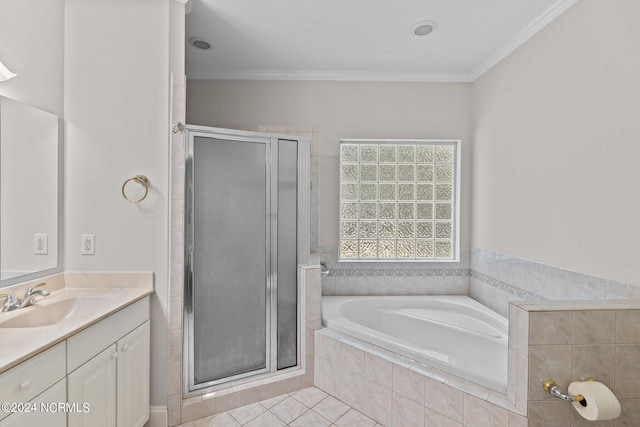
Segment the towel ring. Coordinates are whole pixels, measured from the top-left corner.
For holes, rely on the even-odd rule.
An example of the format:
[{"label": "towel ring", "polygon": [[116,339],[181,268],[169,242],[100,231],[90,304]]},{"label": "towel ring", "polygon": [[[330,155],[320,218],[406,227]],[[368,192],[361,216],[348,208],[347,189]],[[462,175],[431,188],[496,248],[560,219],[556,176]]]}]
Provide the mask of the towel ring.
[{"label": "towel ring", "polygon": [[[143,175],[136,175],[130,178],[125,181],[122,187],[122,194],[125,199],[129,202],[134,204],[139,203],[147,197],[149,188],[148,187],[148,178]],[[132,199],[127,196],[125,189],[128,183],[132,181],[144,186],[145,190],[144,194],[138,199]]]}]

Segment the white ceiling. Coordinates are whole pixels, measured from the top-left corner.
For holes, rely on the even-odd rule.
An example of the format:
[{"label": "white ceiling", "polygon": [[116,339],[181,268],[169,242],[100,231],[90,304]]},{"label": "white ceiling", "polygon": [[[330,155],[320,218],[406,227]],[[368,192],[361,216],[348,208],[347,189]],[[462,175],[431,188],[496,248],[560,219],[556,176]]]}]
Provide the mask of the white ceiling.
[{"label": "white ceiling", "polygon": [[[186,74],[191,79],[223,78],[236,79],[426,81],[470,82],[474,80],[514,50],[578,0],[190,0],[187,6],[186,37],[199,36],[211,43],[212,49],[202,50],[186,45]],[[436,21],[439,27],[430,36],[418,37],[412,33],[413,24],[426,20]]]}]

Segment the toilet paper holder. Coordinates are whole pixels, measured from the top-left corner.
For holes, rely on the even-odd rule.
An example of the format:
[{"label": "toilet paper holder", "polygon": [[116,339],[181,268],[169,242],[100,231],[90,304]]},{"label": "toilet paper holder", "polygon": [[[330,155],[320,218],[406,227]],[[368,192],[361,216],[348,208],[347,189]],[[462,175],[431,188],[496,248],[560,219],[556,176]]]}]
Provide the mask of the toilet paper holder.
[{"label": "toilet paper holder", "polygon": [[[569,402],[578,402],[584,406],[586,406],[585,398],[581,395],[571,395],[565,394],[560,386],[556,384],[553,380],[548,380],[543,383],[543,387],[545,391],[550,393],[553,396]],[[594,378],[590,377],[584,380],[587,381],[598,381]]]}]

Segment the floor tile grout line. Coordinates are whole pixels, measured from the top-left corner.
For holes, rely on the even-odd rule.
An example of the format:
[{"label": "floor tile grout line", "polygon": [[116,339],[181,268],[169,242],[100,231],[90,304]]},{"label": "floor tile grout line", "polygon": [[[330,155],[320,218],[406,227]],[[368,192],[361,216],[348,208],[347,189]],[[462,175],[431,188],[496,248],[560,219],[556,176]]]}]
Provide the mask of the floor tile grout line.
[{"label": "floor tile grout line", "polygon": [[[361,415],[376,423],[377,421],[369,417],[349,404],[317,387],[312,386],[307,389],[315,389],[325,394],[319,401],[310,406],[306,403],[296,398],[295,395],[301,391],[287,393],[250,404],[212,415],[219,416],[223,414],[227,415],[240,426],[245,426],[253,421],[267,412],[281,422],[286,426],[290,426],[291,424],[310,411],[329,423],[329,427],[340,427],[338,421],[347,415],[351,411]],[[307,409],[288,423],[271,410],[283,402],[290,397]],[[333,421],[323,415],[315,409],[316,407],[330,397],[346,407],[346,411],[341,414]],[[256,404],[264,410],[257,415],[248,420],[244,424],[240,422],[241,421],[230,413],[236,409],[244,408]],[[279,402],[269,408],[261,403],[278,397],[283,397]],[[202,421],[205,417],[191,422]],[[375,427],[380,424],[374,424]]]},{"label": "floor tile grout line", "polygon": [[[242,426],[243,426],[254,420],[256,418],[261,415],[266,411],[270,410],[264,406],[259,402],[256,402],[256,404],[265,409],[254,417],[243,423],[237,418],[233,416],[234,415],[230,412],[234,410],[225,411],[224,413],[228,414],[229,416]],[[254,404],[249,404],[235,409],[245,408]]]},{"label": "floor tile grout line", "polygon": [[[288,394],[288,397],[292,398],[299,403],[309,410],[308,406],[301,402],[292,395],[295,393],[292,393]],[[272,413],[272,415],[273,415],[280,420],[287,426],[291,425],[288,423],[280,417],[275,413],[270,410],[268,411]],[[299,418],[302,414],[306,413],[308,411],[306,411],[301,414],[292,420],[290,421],[292,422]],[[286,401],[286,397],[277,405],[274,405],[274,407],[285,401]]]},{"label": "floor tile grout line", "polygon": [[314,413],[323,419],[330,423],[329,426],[333,425],[330,420],[327,419],[320,414],[312,410],[314,409],[310,408],[307,408],[309,409],[295,419],[291,421],[292,422],[286,425],[289,426],[296,420],[300,418],[304,415],[308,413],[310,411]]},{"label": "floor tile grout line", "polygon": [[[321,402],[322,401],[326,399],[326,398],[330,395],[325,392],[319,389],[318,390],[323,392],[325,395],[322,399],[315,404],[311,406],[310,406],[296,398],[295,396],[297,393],[297,392],[292,395],[292,397],[293,397],[301,403],[311,409]],[[317,387],[312,387],[315,388]],[[302,389],[305,390],[307,389]],[[309,388],[311,388],[310,386]],[[301,389],[300,391],[302,391]]]},{"label": "floor tile grout line", "polygon": [[[322,415],[313,409],[330,396],[329,394],[323,391],[325,395],[322,399],[313,405],[309,406],[297,399],[296,400],[308,408],[308,411],[306,411],[286,425],[289,426],[296,420],[301,417],[309,411],[313,412],[320,417],[330,423],[329,427],[337,426],[336,422],[346,414],[350,409],[354,409],[352,407],[338,399],[336,399],[350,408],[342,414],[333,422]],[[295,392],[291,395],[295,400]],[[278,419],[282,419],[279,416]]]},{"label": "floor tile grout line", "polygon": [[[314,408],[323,401],[330,395],[326,394],[322,399],[313,405],[308,408],[313,410],[313,408]],[[320,415],[319,413],[318,415]]]}]

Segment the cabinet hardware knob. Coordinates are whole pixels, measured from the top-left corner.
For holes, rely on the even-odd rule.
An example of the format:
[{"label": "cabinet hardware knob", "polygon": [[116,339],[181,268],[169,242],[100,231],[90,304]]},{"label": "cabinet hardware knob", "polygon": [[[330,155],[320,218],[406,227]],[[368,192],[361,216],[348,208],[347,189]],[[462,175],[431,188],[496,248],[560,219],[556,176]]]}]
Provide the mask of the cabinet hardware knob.
[{"label": "cabinet hardware knob", "polygon": [[30,389],[32,384],[33,383],[29,380],[27,380],[20,384],[19,388],[24,391],[26,391]]},{"label": "cabinet hardware knob", "polygon": [[118,352],[114,352],[111,356],[112,359],[117,359],[118,355]]},{"label": "cabinet hardware knob", "polygon": [[129,348],[129,344],[125,344],[122,346],[122,350],[124,351],[127,351]]}]

